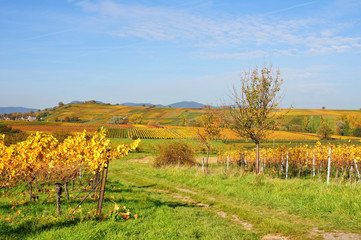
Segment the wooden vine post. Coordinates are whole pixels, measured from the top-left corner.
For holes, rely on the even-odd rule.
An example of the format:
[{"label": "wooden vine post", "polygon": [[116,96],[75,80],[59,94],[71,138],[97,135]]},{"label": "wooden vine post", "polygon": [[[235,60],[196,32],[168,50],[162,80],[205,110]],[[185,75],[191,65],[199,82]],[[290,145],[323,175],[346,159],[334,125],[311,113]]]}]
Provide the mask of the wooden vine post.
[{"label": "wooden vine post", "polygon": [[97,210],[97,215],[100,216],[101,216],[101,213],[103,204],[105,188],[107,176],[109,165],[109,161],[108,159],[103,169],[103,171],[101,183],[99,195]]},{"label": "wooden vine post", "polygon": [[288,175],[289,161],[289,152],[287,152],[286,165],[286,179],[288,179]]},{"label": "wooden vine post", "polygon": [[229,169],[230,155],[229,153],[227,156],[227,171]]},{"label": "wooden vine post", "polygon": [[205,170],[204,157],[202,157],[202,173],[205,174]]},{"label": "wooden vine post", "polygon": [[315,154],[313,150],[313,173],[312,175],[314,178],[315,174]]},{"label": "wooden vine post", "polygon": [[29,192],[29,200],[32,201],[32,197],[33,195],[32,192],[33,194],[32,189],[32,185],[31,181],[28,182]]},{"label": "wooden vine post", "polygon": [[99,182],[100,178],[100,174],[99,167],[98,167],[95,174],[94,175],[93,181],[92,188],[94,188],[94,193],[93,197],[95,201],[97,196],[98,190],[98,186],[97,188],[98,184],[97,183]]},{"label": "wooden vine post", "polygon": [[354,162],[356,170],[358,177],[358,181],[360,181],[360,173],[358,167],[357,162],[355,157],[353,157]]},{"label": "wooden vine post", "polygon": [[58,216],[60,216],[62,214],[60,202],[61,198],[62,188],[62,184],[60,183],[55,183],[54,187],[56,195],[56,199],[57,209]]},{"label": "wooden vine post", "polygon": [[327,180],[327,184],[329,184],[331,169],[331,153],[332,149],[330,147],[329,151],[328,164]]}]

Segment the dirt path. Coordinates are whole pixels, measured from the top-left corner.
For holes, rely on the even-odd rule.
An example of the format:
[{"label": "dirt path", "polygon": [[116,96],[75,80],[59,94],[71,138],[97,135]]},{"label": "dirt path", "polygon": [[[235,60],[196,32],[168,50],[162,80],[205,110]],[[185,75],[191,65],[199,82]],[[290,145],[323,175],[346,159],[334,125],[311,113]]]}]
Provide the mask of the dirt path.
[{"label": "dirt path", "polygon": [[[190,205],[200,207],[207,211],[210,211],[222,218],[224,218],[246,230],[259,234],[259,228],[255,227],[253,223],[244,219],[237,215],[222,208],[221,206],[225,204],[230,206],[235,204],[230,200],[211,195],[201,190],[190,189],[183,186],[179,186],[164,179],[155,179],[145,176],[141,176],[146,179],[146,180],[158,184],[149,188],[149,191],[151,191],[170,196],[177,201],[185,202]],[[347,233],[339,231],[333,232],[326,232],[315,227],[311,227],[304,237],[308,239],[342,240],[361,240],[361,234],[351,233]],[[283,218],[289,218],[289,222],[299,222],[302,224],[303,219],[297,216],[275,210],[269,209],[265,212],[259,212],[262,208],[261,206],[260,209],[251,208],[254,213],[262,215],[263,217],[267,217],[267,215],[277,216],[278,215]],[[290,236],[284,236],[278,233],[272,233],[262,236],[262,239],[275,240],[283,240],[294,239]],[[135,159],[127,160],[130,162],[149,163],[153,161],[153,157],[147,157],[142,159]],[[168,190],[156,188],[158,185],[165,185]],[[216,162],[217,159],[215,157],[210,160]],[[125,175],[129,175],[129,172],[121,172]],[[308,222],[305,226],[309,226]],[[201,158],[196,159],[201,161]],[[300,239],[299,235],[297,238]]]},{"label": "dirt path", "polygon": [[[175,193],[167,190],[155,189],[153,190],[164,194],[170,194],[174,198],[183,202],[188,202],[186,203],[194,204],[199,207],[205,208],[223,218],[228,218],[234,223],[241,227],[245,230],[249,231],[253,231],[254,227],[252,223],[239,219],[237,215],[225,212],[224,210],[219,210],[212,208],[210,204],[200,202],[195,200],[191,197],[187,195],[183,195],[179,193]],[[338,240],[361,240],[361,234],[338,232],[327,232],[317,229],[319,228],[314,228],[308,233],[308,238],[313,239]],[[262,237],[262,239],[267,240],[288,240],[292,238],[285,236],[283,236],[280,234],[267,234]],[[199,194],[195,191],[187,188],[176,187],[176,191],[177,190],[184,193],[189,193],[194,195]],[[212,197],[207,199],[210,200],[215,199]]]}]

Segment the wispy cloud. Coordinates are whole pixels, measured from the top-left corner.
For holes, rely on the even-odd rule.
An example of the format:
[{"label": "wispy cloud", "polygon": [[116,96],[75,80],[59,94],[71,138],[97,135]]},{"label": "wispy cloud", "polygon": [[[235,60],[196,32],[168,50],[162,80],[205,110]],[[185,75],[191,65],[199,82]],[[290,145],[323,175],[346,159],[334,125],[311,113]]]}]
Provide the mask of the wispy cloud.
[{"label": "wispy cloud", "polygon": [[312,2],[308,2],[300,4],[295,5],[285,8],[280,9],[270,12],[266,13],[266,15],[270,15],[273,14],[287,11],[292,10],[296,8],[298,8],[314,4],[318,2],[319,1],[310,1]]},{"label": "wispy cloud", "polygon": [[33,40],[39,39],[47,37],[61,34],[66,33],[71,31],[73,30],[67,29],[69,30],[65,30],[53,32],[45,33],[40,35],[34,36],[24,39],[23,39],[24,41]]},{"label": "wispy cloud", "polygon": [[[270,49],[278,49],[282,44],[282,51],[275,50],[276,53],[303,54],[323,54],[331,52],[360,51],[361,37],[337,35],[332,28],[332,24],[326,25],[325,29],[320,29],[319,19],[283,19],[265,15],[249,16],[226,17],[214,19],[209,16],[194,15],[183,9],[155,6],[148,6],[136,4],[119,4],[112,1],[102,1],[97,3],[82,1],[76,4],[88,13],[96,14],[92,17],[98,17],[102,19],[101,24],[108,23],[107,34],[124,38],[137,38],[156,41],[189,41],[200,47],[225,46],[234,46],[244,44],[254,47],[252,51],[262,51],[262,47],[273,47]],[[270,13],[277,13],[313,4],[318,1],[312,1],[277,10]],[[229,57],[242,58],[244,53],[225,54],[213,54],[213,57],[224,58]]]}]

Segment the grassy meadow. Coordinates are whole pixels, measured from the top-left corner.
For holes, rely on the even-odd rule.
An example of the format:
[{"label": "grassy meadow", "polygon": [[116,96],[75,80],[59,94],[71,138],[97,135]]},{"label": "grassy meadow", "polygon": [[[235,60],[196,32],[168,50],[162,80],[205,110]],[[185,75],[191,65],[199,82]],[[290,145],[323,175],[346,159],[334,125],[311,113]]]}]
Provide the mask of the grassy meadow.
[{"label": "grassy meadow", "polygon": [[[53,186],[42,186],[42,191],[34,190],[38,198],[35,202],[28,201],[29,194],[25,184],[15,189],[0,189],[0,239],[191,239],[361,239],[361,183],[333,178],[328,186],[325,182],[325,176],[313,178],[309,176],[289,179],[276,178],[269,175],[248,173],[234,165],[227,170],[225,166],[211,162],[208,175],[203,174],[200,166],[153,168],[152,159],[158,155],[157,146],[172,140],[160,139],[143,139],[136,151],[124,158],[112,161],[110,165],[102,217],[96,218],[97,200],[90,197],[72,214],[75,207],[86,196],[90,186],[76,182],[74,190],[70,189],[70,200],[65,199],[64,192],[61,199],[63,216],[57,216],[55,191]],[[177,128],[186,135],[193,131],[190,127],[180,127],[185,115],[187,119],[193,119],[203,114],[204,109],[193,109],[130,107],[102,104],[72,104],[48,110],[52,113],[41,122],[3,121],[9,126],[31,133],[36,131],[51,132],[63,131],[67,133],[81,132],[85,129],[91,133],[97,131],[98,127],[104,124],[113,116],[127,116],[140,113],[143,117],[142,124],[156,120],[163,128]],[[343,115],[353,115],[354,119],[361,118],[361,111],[331,110],[294,109],[281,121],[283,125],[300,125],[305,117],[311,116],[317,126],[322,118],[333,126],[336,120]],[[312,145],[319,141],[316,134],[287,131],[276,131],[260,144],[264,148],[275,148],[280,145],[291,147],[307,144]],[[225,139],[212,142],[211,156],[215,157],[219,150],[233,150],[242,148],[253,149],[256,145],[248,139]],[[196,140],[190,137],[183,140],[192,146],[198,156],[205,156],[206,147]],[[332,144],[340,143],[360,145],[360,138],[337,136],[333,136]],[[123,143],[128,144],[133,141],[129,138],[111,138],[113,146]],[[64,118],[77,116],[82,121],[78,123],[54,122]],[[126,220],[114,214],[119,210],[130,213],[130,218]],[[146,125],[133,125],[139,128],[146,128]]]},{"label": "grassy meadow", "polygon": [[[153,168],[147,153],[132,153],[126,158],[113,161],[110,165],[102,219],[95,219],[96,201],[88,198],[72,216],[71,212],[86,194],[76,183],[74,191],[70,190],[70,200],[62,197],[63,216],[57,217],[54,191],[52,187],[44,187],[42,192],[38,193],[39,199],[35,202],[29,202],[27,192],[23,186],[8,192],[2,189],[0,201],[0,239],[123,239],[267,239],[281,239],[285,237],[289,239],[319,239],[333,232],[360,236],[361,207],[360,200],[361,185],[335,181],[328,185],[317,179],[296,179],[287,180],[274,178],[264,175],[245,174],[236,167],[226,170],[224,166],[210,165],[210,175],[203,175],[199,167],[181,167]],[[125,207],[131,212],[131,219],[115,219],[111,212],[116,206]]]}]

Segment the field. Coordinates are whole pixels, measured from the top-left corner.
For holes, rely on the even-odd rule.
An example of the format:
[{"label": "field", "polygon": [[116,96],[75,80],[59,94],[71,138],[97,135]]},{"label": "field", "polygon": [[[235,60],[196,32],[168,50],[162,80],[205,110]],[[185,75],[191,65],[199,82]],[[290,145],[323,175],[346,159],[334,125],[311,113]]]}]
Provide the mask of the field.
[{"label": "field", "polygon": [[[68,104],[61,107],[55,107],[46,111],[50,114],[43,120],[53,122],[56,120],[62,121],[65,117],[78,117],[83,123],[101,125],[106,123],[114,116],[130,116],[133,114],[142,114],[142,124],[146,124],[150,121],[154,121],[161,125],[170,125],[177,126],[182,125],[184,116],[188,121],[198,117],[205,113],[204,109],[179,108],[137,107],[131,107],[106,104],[89,104],[80,103],[78,104]],[[283,123],[288,124],[301,123],[305,116],[312,116],[315,121],[315,125],[319,124],[320,116],[321,116],[333,126],[336,118],[343,115],[347,116],[349,115],[357,118],[361,118],[361,111],[357,110],[332,110],[324,109],[326,110],[318,109],[294,109],[290,110],[282,110],[282,112],[289,112],[283,122]]]},{"label": "field", "polygon": [[[2,187],[0,191],[0,239],[103,239],[278,239],[361,239],[361,211],[359,174],[361,151],[359,138],[333,135],[333,140],[319,143],[317,134],[287,131],[269,132],[266,140],[261,143],[261,173],[255,176],[255,144],[248,139],[244,139],[229,129],[223,129],[220,139],[212,141],[209,175],[203,173],[200,159],[206,155],[206,148],[197,138],[204,128],[183,126],[184,115],[189,120],[194,119],[205,112],[201,109],[183,109],[115,106],[103,104],[73,104],[51,110],[52,114],[42,122],[2,121],[10,127],[32,133],[38,131],[49,133],[57,132],[78,133],[77,137],[59,145],[50,136],[37,140],[40,144],[33,146],[34,138],[16,148],[0,146],[0,153],[9,160],[6,166],[0,161]],[[152,162],[158,153],[158,146],[174,139],[182,139],[196,150],[198,165],[190,167],[177,166],[154,169]],[[96,167],[107,167],[106,156],[121,156],[125,150],[113,148],[122,143],[130,144],[135,137],[142,139],[135,152],[124,158],[113,160],[110,164],[102,217],[96,215],[96,196],[90,195],[73,214],[75,208],[92,188],[87,183],[94,180]],[[361,111],[295,109],[280,124],[287,125],[301,124],[305,116],[312,116],[317,124],[322,117],[332,125],[341,115],[351,115],[358,119]],[[136,114],[143,115],[142,123],[121,125],[107,124],[112,116]],[[64,192],[60,198],[55,197],[54,178],[61,182],[75,181],[75,188],[70,190],[69,200]],[[29,176],[37,176],[38,172],[40,189],[31,187],[36,201],[29,201],[30,191],[26,182]],[[326,183],[328,173],[327,162],[330,146],[333,150],[330,184]],[[59,121],[62,117],[80,117],[81,122],[73,123]],[[62,216],[57,216],[56,199],[61,199]],[[106,129],[103,136],[95,137],[102,126]],[[13,187],[9,189],[5,179],[12,179]],[[286,151],[290,153],[290,159],[286,161]],[[108,151],[109,138],[113,149]],[[17,175],[25,175],[17,182]],[[81,134],[85,130],[92,136]],[[317,169],[312,176],[312,166]],[[8,163],[14,164],[14,168],[9,168]],[[160,123],[148,125],[148,121]],[[37,153],[32,155],[31,148]],[[56,161],[48,162],[52,157]],[[41,171],[45,166],[46,172]]]},{"label": "field", "polygon": [[112,116],[130,116],[133,114],[141,114],[143,118],[142,122],[147,123],[150,121],[156,121],[160,124],[173,125],[178,125],[182,120],[184,115],[188,118],[194,118],[204,113],[202,109],[169,108],[134,107],[102,104],[70,104],[48,111],[52,114],[44,119],[47,121],[63,120],[66,117],[78,117],[83,122],[93,124],[103,124],[107,123]]},{"label": "field", "polygon": [[[72,216],[71,212],[85,194],[75,198],[79,191],[77,184],[74,191],[70,191],[71,200],[62,199],[64,214],[60,217],[56,217],[55,201],[52,194],[54,190],[50,189],[39,194],[38,202],[28,202],[27,196],[11,193],[7,196],[2,192],[0,212],[0,235],[2,239],[97,239],[101,238],[114,239],[124,238],[131,239],[289,239],[343,239],[359,239],[361,232],[359,225],[361,219],[360,184],[351,184],[334,181],[329,185],[318,179],[276,179],[263,175],[259,176],[244,174],[235,166],[227,171],[223,165],[211,165],[211,175],[204,176],[198,167],[188,168],[174,168],[154,169],[151,164],[151,157],[143,158],[149,153],[134,153],[124,159],[111,162],[104,207],[104,215],[102,220],[94,219],[94,200],[89,199],[83,203],[81,209]],[[112,218],[111,212],[117,205],[121,207],[126,206],[133,215],[137,214],[137,218],[126,220],[116,220]]]},{"label": "field", "polygon": [[[184,126],[186,121],[186,125],[190,122],[195,120],[206,112],[203,109],[168,108],[146,107],[133,107],[105,104],[78,103],[65,105],[61,107],[55,107],[46,111],[48,115],[41,122],[5,121],[0,122],[13,127],[13,129],[18,129],[29,132],[41,131],[44,132],[55,132],[59,131],[68,132],[82,132],[84,129],[91,133],[96,131],[102,126],[109,128],[109,137],[128,138],[134,136],[146,139],[170,139],[174,138],[193,139],[197,138],[197,128]],[[336,120],[343,116],[348,117],[353,125],[358,126],[361,122],[361,111],[355,110],[333,110],[311,109],[294,109],[290,110],[281,110],[281,112],[289,112],[280,122],[280,130],[269,134],[268,141],[317,141],[318,137],[316,133],[302,133],[300,129],[305,118],[311,119],[316,129],[319,125],[322,117],[334,130]],[[106,123],[114,116],[130,117],[134,114],[138,114],[142,116],[141,122],[137,124],[132,123],[125,125],[111,125]],[[220,139],[238,140],[242,139],[239,135],[230,130],[224,130]],[[333,139],[359,139],[357,138],[334,135]],[[74,118],[78,118],[80,122],[61,122],[67,118]],[[290,129],[284,129],[286,125]]]}]

